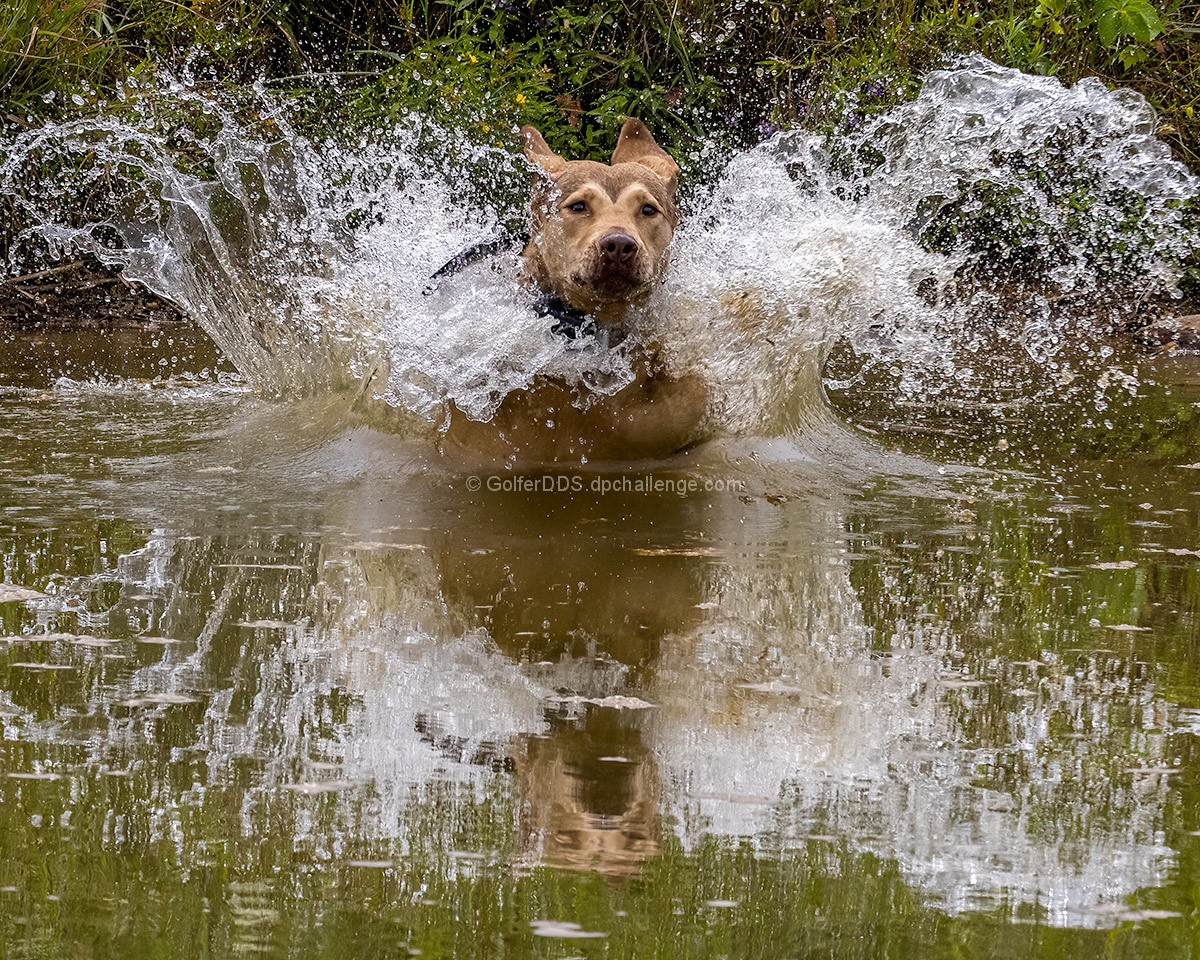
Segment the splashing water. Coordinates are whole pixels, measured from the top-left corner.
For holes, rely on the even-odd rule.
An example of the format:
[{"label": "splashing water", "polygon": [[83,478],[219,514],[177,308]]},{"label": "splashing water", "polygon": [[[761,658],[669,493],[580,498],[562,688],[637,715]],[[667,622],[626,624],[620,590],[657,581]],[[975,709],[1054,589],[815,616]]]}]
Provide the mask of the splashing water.
[{"label": "splashing water", "polygon": [[[1184,212],[1198,182],[1154,136],[1154,113],[1139,95],[1085,80],[1071,88],[974,58],[927,76],[919,97],[836,139],[792,131],[735,156],[712,185],[693,187],[665,283],[638,317],[640,335],[659,342],[670,369],[700,372],[710,386],[714,434],[785,434],[824,409],[820,373],[833,343],[845,337],[860,355],[882,363],[904,358],[908,390],[929,390],[962,377],[954,360],[992,300],[986,285],[1007,263],[1035,267],[1041,290],[1026,306],[1017,340],[1034,364],[1051,365],[1066,339],[1058,297],[1094,302],[1128,289],[1172,291],[1182,259],[1200,243]],[[16,136],[0,169],[0,191],[11,195],[28,227],[23,238],[58,255],[86,251],[112,263],[198,320],[257,391],[283,396],[354,387],[437,424],[451,401],[477,420],[488,418],[505,395],[541,376],[557,376],[599,392],[614,392],[632,379],[626,347],[557,337],[516,280],[517,254],[475,265],[426,293],[431,273],[463,248],[496,232],[515,212],[496,198],[521,195],[527,172],[504,147],[475,145],[415,117],[352,143],[310,140],[296,131],[287,102],[257,90],[253,109],[175,84],[140,98],[142,120],[103,116],[48,126]],[[95,221],[79,216],[78,196],[109,199],[110,214]]]}]

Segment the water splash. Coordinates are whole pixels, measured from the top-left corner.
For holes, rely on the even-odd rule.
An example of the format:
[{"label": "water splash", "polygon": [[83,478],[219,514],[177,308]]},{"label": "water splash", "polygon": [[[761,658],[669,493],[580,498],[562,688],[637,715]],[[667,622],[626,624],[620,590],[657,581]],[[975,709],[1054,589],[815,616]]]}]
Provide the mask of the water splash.
[{"label": "water splash", "polygon": [[[1172,290],[1183,258],[1200,243],[1184,212],[1198,182],[1154,136],[1154,113],[1139,95],[1086,80],[1072,87],[973,58],[928,75],[918,98],[836,138],[791,131],[734,157],[713,183],[693,186],[666,282],[640,319],[641,336],[658,341],[673,370],[700,372],[711,386],[712,433],[782,435],[824,410],[820,373],[831,346],[842,337],[872,363],[904,362],[909,393],[934,393],[968,378],[962,353],[985,348],[978,318],[998,309],[994,283],[1022,270],[1037,277],[1013,337],[1028,361],[1020,376],[1050,375],[1083,310],[1061,308],[1110,300],[1114,292]],[[260,90],[228,100],[175,83],[140,95],[141,118],[108,116],[53,125],[15,137],[0,168],[0,191],[11,195],[28,227],[23,239],[59,254],[88,250],[173,301],[202,324],[257,391],[285,396],[354,387],[437,424],[451,401],[473,418],[486,419],[506,394],[546,374],[612,393],[632,378],[625,348],[555,336],[516,281],[516,254],[474,266],[425,294],[429,276],[454,254],[519,217],[525,175],[506,144],[482,146],[414,117],[351,142],[308,139],[292,123],[295,105]],[[107,197],[111,213],[91,221],[78,211],[78,196]]]}]

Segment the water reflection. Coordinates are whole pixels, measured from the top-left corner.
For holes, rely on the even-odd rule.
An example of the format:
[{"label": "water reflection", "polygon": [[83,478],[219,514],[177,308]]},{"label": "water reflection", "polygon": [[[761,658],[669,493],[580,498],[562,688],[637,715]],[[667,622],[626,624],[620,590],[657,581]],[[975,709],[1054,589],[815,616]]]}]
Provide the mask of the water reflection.
[{"label": "water reflection", "polygon": [[[159,481],[136,479],[112,498],[153,492],[160,514],[174,491],[200,486],[150,529],[110,530],[90,569],[69,569],[35,527],[20,521],[5,532],[6,579],[35,583],[54,595],[10,613],[0,676],[13,823],[31,823],[52,789],[65,805],[57,829],[86,848],[155,844],[184,872],[224,865],[241,885],[226,889],[234,931],[274,879],[282,841],[290,864],[429,865],[436,875],[470,877],[500,867],[522,873],[547,864],[619,878],[639,875],[669,848],[700,854],[716,837],[740,838],[761,858],[799,856],[834,877],[865,853],[895,865],[928,901],[954,913],[982,909],[1082,926],[1112,924],[1114,903],[1165,880],[1175,857],[1162,832],[1171,817],[1175,708],[1138,660],[1082,641],[1073,610],[1086,608],[1079,581],[1125,576],[1125,570],[1063,569],[1058,595],[1040,610],[1005,577],[1004,517],[964,518],[945,484],[939,500],[880,490],[864,502],[818,467],[793,476],[787,497],[729,493],[588,495],[470,491],[464,478],[411,468],[415,455],[365,428],[295,442],[257,468],[249,451],[262,444],[263,422],[239,414],[240,425],[155,464]],[[1018,654],[1009,626],[1053,611],[1066,643]],[[86,838],[70,829],[70,812],[93,826]]]}]

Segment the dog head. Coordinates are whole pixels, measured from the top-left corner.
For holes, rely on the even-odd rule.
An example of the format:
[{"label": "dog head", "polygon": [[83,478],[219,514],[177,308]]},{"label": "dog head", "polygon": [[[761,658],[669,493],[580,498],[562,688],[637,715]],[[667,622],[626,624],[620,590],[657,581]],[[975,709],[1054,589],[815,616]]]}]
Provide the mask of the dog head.
[{"label": "dog head", "polygon": [[591,313],[603,313],[644,299],[665,269],[670,242],[678,221],[675,193],[679,168],[670,156],[656,144],[645,124],[632,117],[625,122],[609,164],[587,161],[568,161],[553,152],[539,132],[531,126],[522,127],[526,155],[538,174],[533,193],[533,237],[525,252],[527,268],[534,281],[546,292],[554,294],[576,309]]}]

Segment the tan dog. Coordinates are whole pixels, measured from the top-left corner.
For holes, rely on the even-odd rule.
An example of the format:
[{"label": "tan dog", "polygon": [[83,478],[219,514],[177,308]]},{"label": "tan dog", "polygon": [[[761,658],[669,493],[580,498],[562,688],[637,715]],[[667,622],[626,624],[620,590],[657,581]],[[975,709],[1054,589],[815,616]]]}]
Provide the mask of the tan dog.
[{"label": "tan dog", "polygon": [[679,167],[654,141],[646,127],[634,118],[625,123],[609,165],[588,161],[567,162],[552,151],[534,127],[523,128],[526,157],[547,174],[535,184],[533,203],[533,238],[524,252],[527,275],[545,292],[555,294],[572,307],[601,319],[618,320],[628,304],[643,301],[665,269],[669,244],[679,218],[674,200]]},{"label": "tan dog", "polygon": [[[533,236],[524,252],[524,279],[562,309],[610,328],[619,328],[629,306],[644,302],[663,274],[678,215],[674,200],[679,166],[656,143],[643,122],[630,117],[624,125],[609,164],[566,160],[552,151],[534,127],[524,127],[525,155],[541,172],[533,191]],[[529,388],[508,394],[489,423],[477,422],[453,408],[442,446],[445,452],[496,465],[571,463],[668,457],[697,441],[707,396],[698,377],[671,378],[662,368],[653,343],[635,347],[635,380],[614,395],[578,396],[578,388],[550,377],[539,378]]]}]

